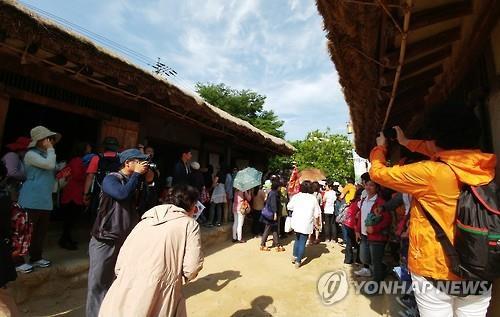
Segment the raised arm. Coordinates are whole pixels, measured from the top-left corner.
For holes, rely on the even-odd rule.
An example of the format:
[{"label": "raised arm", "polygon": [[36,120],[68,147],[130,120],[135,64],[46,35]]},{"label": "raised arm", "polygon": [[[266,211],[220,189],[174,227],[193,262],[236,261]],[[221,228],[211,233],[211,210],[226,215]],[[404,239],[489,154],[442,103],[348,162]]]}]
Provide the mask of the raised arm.
[{"label": "raised arm", "polygon": [[429,180],[433,177],[431,169],[429,169],[426,162],[415,163],[403,166],[386,167],[386,148],[383,146],[376,146],[371,152],[370,156],[371,166],[369,173],[372,180],[377,183],[385,187],[387,187],[399,192],[407,193],[418,196],[427,190],[429,185]]},{"label": "raised arm", "polygon": [[55,151],[53,148],[49,148],[48,150],[47,148],[47,157],[44,157],[34,151],[28,151],[25,156],[25,160],[24,158],[25,163],[39,168],[47,170],[51,170],[55,169],[56,163],[56,156]]},{"label": "raised arm", "polygon": [[141,175],[140,173],[134,172],[126,184],[122,184],[121,180],[116,176],[112,174],[106,176],[103,181],[103,192],[104,192],[113,198],[119,201],[124,200],[129,197],[129,196],[136,188],[138,184]]}]

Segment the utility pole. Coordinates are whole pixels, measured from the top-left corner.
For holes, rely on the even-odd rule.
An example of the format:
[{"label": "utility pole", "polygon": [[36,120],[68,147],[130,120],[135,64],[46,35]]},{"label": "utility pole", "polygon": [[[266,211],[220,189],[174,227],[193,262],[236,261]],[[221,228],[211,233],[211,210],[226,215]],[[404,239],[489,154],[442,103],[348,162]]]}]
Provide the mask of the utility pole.
[{"label": "utility pole", "polygon": [[153,66],[152,64],[153,72],[158,75],[170,77],[171,76],[176,76],[177,74],[177,72],[173,69],[162,62],[160,56],[159,58],[158,56],[157,61]]}]

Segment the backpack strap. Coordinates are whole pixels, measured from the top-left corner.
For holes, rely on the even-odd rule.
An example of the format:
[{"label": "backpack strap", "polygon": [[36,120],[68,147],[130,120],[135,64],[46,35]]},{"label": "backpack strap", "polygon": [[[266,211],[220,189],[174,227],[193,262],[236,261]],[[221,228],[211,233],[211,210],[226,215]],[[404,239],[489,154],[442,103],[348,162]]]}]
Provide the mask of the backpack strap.
[{"label": "backpack strap", "polygon": [[450,261],[452,268],[452,272],[456,274],[461,271],[461,268],[459,256],[455,248],[446,234],[442,228],[432,216],[416,198],[415,200],[422,210],[427,219],[430,223],[435,233],[436,238],[440,243],[446,255]]}]

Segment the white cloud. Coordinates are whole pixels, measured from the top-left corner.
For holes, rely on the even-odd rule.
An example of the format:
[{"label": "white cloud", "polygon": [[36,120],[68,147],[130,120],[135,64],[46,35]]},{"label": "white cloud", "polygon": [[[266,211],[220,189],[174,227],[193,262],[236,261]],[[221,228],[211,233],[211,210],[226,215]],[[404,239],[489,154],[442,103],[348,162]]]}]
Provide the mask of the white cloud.
[{"label": "white cloud", "polygon": [[316,129],[332,128],[332,131],[338,133],[345,133],[345,125],[349,118],[348,111],[338,80],[337,74],[333,72],[320,74],[317,78],[308,78],[285,81],[270,89],[265,92],[267,97],[266,106],[276,112],[285,122],[285,128],[287,132],[287,138],[292,139],[298,139],[303,137],[306,132]]},{"label": "white cloud", "polygon": [[269,99],[269,103],[273,109],[279,113],[288,114],[300,113],[310,107],[311,103],[319,105],[321,109],[326,108],[330,108],[334,105],[338,105],[344,102],[344,98],[339,84],[337,73],[322,73],[316,78],[309,78],[288,80],[281,83],[274,89],[268,91]]},{"label": "white cloud", "polygon": [[[265,108],[274,110],[285,122],[287,138],[294,139],[301,138],[309,131],[316,128],[323,129],[328,126],[335,132],[345,132],[345,123],[348,119],[348,112],[339,83],[326,50],[322,21],[312,0],[295,0],[281,1],[259,0],[190,0],[186,1],[170,0],[90,0],[81,2],[76,4],[87,8],[84,15],[78,15],[76,20],[85,22],[84,26],[154,60],[159,56],[180,75],[173,81],[184,87],[193,88],[195,82],[221,82],[238,89],[252,89],[267,96]],[[71,21],[75,21],[77,13],[57,8],[54,0],[38,0],[45,3],[44,10],[57,11],[59,15]],[[64,6],[72,6],[64,2]]]}]

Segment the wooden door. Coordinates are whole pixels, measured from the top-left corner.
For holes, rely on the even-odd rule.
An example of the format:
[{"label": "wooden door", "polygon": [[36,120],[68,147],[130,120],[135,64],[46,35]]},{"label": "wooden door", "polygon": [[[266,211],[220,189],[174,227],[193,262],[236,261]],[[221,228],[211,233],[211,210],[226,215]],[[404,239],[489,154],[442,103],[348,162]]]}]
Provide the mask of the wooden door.
[{"label": "wooden door", "polygon": [[109,136],[117,138],[119,142],[121,149],[126,149],[131,148],[136,146],[138,142],[139,129],[140,123],[124,119],[112,117],[114,118],[111,120],[103,120],[101,127],[101,140],[105,137]]}]

